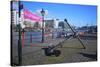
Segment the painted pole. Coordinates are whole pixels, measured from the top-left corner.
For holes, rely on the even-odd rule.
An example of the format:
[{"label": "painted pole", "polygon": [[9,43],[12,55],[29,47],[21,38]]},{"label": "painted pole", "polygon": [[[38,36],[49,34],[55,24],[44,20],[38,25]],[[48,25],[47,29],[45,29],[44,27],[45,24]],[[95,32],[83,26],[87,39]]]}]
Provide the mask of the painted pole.
[{"label": "painted pole", "polygon": [[22,33],[22,48],[24,48],[24,30]]}]

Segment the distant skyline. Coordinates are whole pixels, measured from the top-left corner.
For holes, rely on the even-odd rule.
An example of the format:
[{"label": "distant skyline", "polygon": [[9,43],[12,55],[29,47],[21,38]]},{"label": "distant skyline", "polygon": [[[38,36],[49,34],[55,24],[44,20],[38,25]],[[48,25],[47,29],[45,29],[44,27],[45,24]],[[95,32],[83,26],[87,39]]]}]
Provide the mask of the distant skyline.
[{"label": "distant skyline", "polygon": [[48,13],[45,17],[45,19],[58,19],[62,21],[66,18],[67,18],[68,22],[72,25],[80,27],[81,26],[90,25],[88,26],[93,25],[97,25],[97,6],[91,5],[83,5],[69,4],[54,3],[40,2],[26,1],[21,1],[22,5],[23,3],[24,8],[25,8],[33,12],[33,13],[37,13],[37,10],[39,10],[43,8],[44,10],[48,10]]}]

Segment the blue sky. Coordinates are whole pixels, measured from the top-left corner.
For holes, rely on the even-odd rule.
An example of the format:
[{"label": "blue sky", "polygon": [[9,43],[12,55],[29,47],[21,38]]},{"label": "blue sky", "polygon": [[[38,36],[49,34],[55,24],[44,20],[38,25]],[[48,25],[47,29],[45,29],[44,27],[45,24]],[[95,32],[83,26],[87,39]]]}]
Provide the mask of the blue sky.
[{"label": "blue sky", "polygon": [[43,8],[44,10],[48,10],[48,13],[45,17],[45,19],[51,18],[52,19],[58,19],[62,20],[66,18],[67,18],[68,22],[73,25],[77,26],[92,25],[96,25],[97,23],[97,6],[91,5],[80,5],[70,4],[66,4],[52,3],[38,2],[24,1],[20,2],[25,6],[23,7],[33,12],[34,13],[36,13],[36,11]]}]

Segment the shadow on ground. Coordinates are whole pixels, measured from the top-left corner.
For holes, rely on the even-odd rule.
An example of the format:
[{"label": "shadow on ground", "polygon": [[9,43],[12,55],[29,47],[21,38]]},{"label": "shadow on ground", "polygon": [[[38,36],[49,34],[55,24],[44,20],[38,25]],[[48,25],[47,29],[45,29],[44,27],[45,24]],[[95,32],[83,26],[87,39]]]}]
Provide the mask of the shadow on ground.
[{"label": "shadow on ground", "polygon": [[85,57],[91,58],[92,59],[97,60],[97,52],[96,54],[92,54],[84,53],[78,53],[84,56]]}]

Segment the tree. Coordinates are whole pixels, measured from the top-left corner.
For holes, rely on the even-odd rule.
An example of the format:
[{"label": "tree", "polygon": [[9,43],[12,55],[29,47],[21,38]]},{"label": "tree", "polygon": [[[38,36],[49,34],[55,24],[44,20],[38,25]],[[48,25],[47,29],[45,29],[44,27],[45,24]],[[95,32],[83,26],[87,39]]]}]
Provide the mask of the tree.
[{"label": "tree", "polygon": [[40,25],[39,22],[35,22],[34,24],[34,28],[38,28],[42,25]]}]

